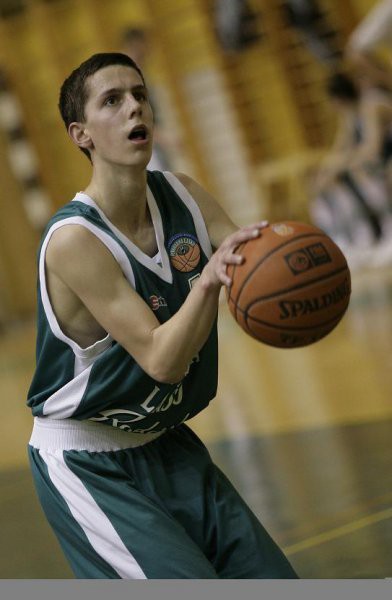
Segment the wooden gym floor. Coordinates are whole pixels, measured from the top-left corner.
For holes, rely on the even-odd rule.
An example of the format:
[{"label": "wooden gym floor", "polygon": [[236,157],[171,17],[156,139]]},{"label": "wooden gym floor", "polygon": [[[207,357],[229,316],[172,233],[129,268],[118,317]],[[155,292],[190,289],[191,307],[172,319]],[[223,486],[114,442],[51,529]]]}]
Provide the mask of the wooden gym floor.
[{"label": "wooden gym floor", "polygon": [[[215,460],[229,476],[274,538],[283,548],[301,577],[311,579],[392,578],[392,268],[357,271],[353,276],[353,294],[350,308],[342,323],[329,337],[308,348],[293,350],[277,350],[257,343],[239,329],[223,304],[220,316],[220,384],[218,398],[190,424],[208,445]],[[27,464],[25,449],[31,427],[31,416],[25,405],[26,392],[34,366],[34,324],[28,323],[0,337],[0,390],[2,403],[0,469],[0,578],[63,579],[73,576],[41,511],[33,488]]]}]

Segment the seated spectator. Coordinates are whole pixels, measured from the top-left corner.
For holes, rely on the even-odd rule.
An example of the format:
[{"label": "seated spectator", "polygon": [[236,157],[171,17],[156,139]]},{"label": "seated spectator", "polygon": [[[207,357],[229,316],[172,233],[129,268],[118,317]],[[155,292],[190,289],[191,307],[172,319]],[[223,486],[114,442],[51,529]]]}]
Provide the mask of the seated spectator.
[{"label": "seated spectator", "polygon": [[[327,83],[327,92],[338,118],[338,124],[333,146],[323,162],[315,179],[313,189],[316,199],[313,205],[314,220],[319,221],[321,216],[329,212],[329,227],[329,232],[334,238],[338,231],[341,243],[359,247],[362,252],[364,245],[377,242],[384,252],[386,248],[390,254],[389,241],[391,231],[392,213],[390,201],[390,192],[392,186],[392,99],[389,93],[380,88],[370,87],[368,81],[357,82],[341,71],[332,75]],[[351,205],[351,212],[346,210]]]}]

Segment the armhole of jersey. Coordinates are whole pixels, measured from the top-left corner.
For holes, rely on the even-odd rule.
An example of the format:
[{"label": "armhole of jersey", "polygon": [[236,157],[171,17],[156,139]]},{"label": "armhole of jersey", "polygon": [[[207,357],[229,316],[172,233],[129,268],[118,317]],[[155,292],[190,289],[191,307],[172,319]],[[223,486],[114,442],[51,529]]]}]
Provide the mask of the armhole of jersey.
[{"label": "armhole of jersey", "polygon": [[129,261],[124,251],[109,234],[80,216],[63,219],[50,227],[41,247],[39,261],[39,276],[41,300],[46,317],[53,335],[71,347],[75,355],[81,359],[90,359],[98,355],[111,345],[112,339],[109,334],[97,341],[89,347],[83,348],[62,331],[58,322],[51,304],[47,288],[46,280],[45,259],[47,246],[52,235],[56,230],[65,225],[74,224],[82,225],[93,233],[106,246],[120,266],[126,278],[133,288],[135,288],[135,280],[133,271]]},{"label": "armhole of jersey", "polygon": [[192,215],[198,239],[203,251],[208,258],[210,258],[212,254],[212,248],[207,229],[203,216],[197,203],[183,184],[173,173],[165,171],[163,174],[170,185],[181,199]]}]

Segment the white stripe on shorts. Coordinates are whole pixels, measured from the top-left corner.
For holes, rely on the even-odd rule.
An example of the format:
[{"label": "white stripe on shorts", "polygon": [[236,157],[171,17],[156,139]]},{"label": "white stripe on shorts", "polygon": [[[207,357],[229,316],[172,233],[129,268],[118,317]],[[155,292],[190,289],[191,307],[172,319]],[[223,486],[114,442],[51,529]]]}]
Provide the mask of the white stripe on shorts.
[{"label": "white stripe on shorts", "polygon": [[47,466],[50,479],[67,504],[71,513],[86,535],[92,547],[119,575],[123,579],[146,579],[146,576],[133,556],[126,547],[108,518],[95,501],[82,482],[69,468],[65,462],[62,451],[50,453],[41,449],[39,453]]}]

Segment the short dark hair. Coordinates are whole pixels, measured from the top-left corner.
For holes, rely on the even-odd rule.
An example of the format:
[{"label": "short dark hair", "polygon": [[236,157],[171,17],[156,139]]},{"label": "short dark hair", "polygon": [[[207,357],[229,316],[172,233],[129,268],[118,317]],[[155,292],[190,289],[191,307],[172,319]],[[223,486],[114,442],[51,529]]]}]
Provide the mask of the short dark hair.
[{"label": "short dark hair", "polygon": [[[72,122],[82,122],[85,117],[85,106],[88,99],[88,90],[86,84],[87,79],[103,68],[113,65],[123,65],[132,68],[138,72],[144,84],[146,84],[141,70],[135,62],[127,55],[120,53],[98,53],[93,55],[85,61],[70,74],[61,86],[59,102],[59,109],[63,120],[67,129]],[[91,160],[90,154],[87,149],[80,148],[83,153]]]},{"label": "short dark hair", "polygon": [[330,76],[327,82],[327,92],[330,97],[339,99],[344,101],[355,102],[359,99],[360,93],[359,89],[355,81],[346,74],[342,72],[336,72]]}]

